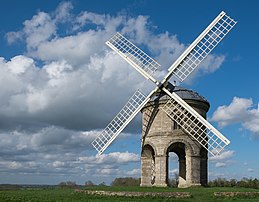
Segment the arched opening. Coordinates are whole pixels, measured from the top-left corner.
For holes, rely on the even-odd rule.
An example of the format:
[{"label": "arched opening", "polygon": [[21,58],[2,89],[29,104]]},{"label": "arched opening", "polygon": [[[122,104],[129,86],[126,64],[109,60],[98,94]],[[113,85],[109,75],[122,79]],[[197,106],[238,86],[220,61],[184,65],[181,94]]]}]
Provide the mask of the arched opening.
[{"label": "arched opening", "polygon": [[177,154],[173,152],[169,152],[168,159],[168,174],[167,185],[170,187],[178,187],[179,181],[179,173],[178,162],[178,158]]},{"label": "arched opening", "polygon": [[152,146],[150,145],[145,145],[142,150],[141,157],[141,165],[142,173],[141,182],[141,186],[152,186],[155,182],[155,152]]},{"label": "arched opening", "polygon": [[171,144],[168,148],[167,152],[167,156],[169,156],[169,162],[167,166],[167,182],[171,181],[170,180],[171,174],[174,174],[169,172],[173,172],[169,170],[172,166],[170,160],[171,160],[170,156],[174,156],[169,153],[173,153],[172,152],[176,154],[178,158],[178,179],[176,178],[177,176],[174,176],[175,180],[177,180],[177,186],[180,187],[185,187],[186,183],[186,159],[185,144],[180,142],[178,142]]}]

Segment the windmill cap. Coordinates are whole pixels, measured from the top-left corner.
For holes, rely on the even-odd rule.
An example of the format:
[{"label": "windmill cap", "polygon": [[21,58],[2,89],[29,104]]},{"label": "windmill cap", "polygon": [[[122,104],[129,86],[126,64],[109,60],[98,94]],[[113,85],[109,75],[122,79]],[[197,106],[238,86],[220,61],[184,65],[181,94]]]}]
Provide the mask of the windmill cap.
[{"label": "windmill cap", "polygon": [[[174,92],[180,97],[185,100],[196,100],[209,103],[206,99],[206,98],[202,96],[196,92],[182,87],[180,86],[174,86],[174,89],[172,89],[173,93]],[[169,90],[171,91],[171,89]]]},{"label": "windmill cap", "polygon": [[[209,109],[210,105],[208,101],[202,96],[196,92],[185,88],[180,86],[174,86],[173,84],[169,83],[168,84],[167,88],[170,92],[174,92],[175,93],[184,100],[187,101],[194,101],[201,102],[208,106]],[[160,92],[162,91],[158,92],[152,97],[150,101],[153,102],[156,100],[163,101],[170,99],[172,99],[164,92]]]}]

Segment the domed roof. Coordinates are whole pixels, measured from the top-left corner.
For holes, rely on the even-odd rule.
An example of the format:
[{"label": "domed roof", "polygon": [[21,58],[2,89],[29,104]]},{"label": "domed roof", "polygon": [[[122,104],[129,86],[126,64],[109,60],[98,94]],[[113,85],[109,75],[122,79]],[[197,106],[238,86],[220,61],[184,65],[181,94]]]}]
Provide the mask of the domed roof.
[{"label": "domed roof", "polygon": [[[174,92],[180,97],[184,100],[194,100],[207,103],[208,105],[209,103],[204,97],[200,95],[196,92],[179,86],[175,86],[170,83],[169,82],[167,87],[170,92]],[[153,101],[157,99],[162,100],[167,100],[171,98],[165,93],[163,92],[157,92],[151,99],[151,101]]]}]

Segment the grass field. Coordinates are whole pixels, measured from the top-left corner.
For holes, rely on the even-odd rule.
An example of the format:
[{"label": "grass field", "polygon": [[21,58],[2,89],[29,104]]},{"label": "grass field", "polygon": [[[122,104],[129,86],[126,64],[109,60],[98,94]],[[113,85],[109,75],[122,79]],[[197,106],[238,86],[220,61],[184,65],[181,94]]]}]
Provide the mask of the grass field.
[{"label": "grass field", "polygon": [[258,192],[258,189],[238,188],[190,188],[186,189],[166,188],[152,188],[130,187],[89,187],[88,190],[95,190],[118,191],[123,191],[146,192],[191,192],[191,198],[184,198],[176,199],[178,198],[156,197],[129,197],[109,196],[87,195],[89,194],[75,192],[75,189],[62,189],[58,188],[46,189],[28,189],[6,190],[0,190],[0,202],[21,202],[26,201],[35,202],[71,202],[84,201],[95,202],[99,201],[103,202],[116,201],[114,202],[125,201],[139,201],[143,202],[156,201],[167,202],[171,201],[188,202],[215,202],[222,201],[229,202],[227,201],[244,202],[259,202],[259,196],[255,197],[218,197],[214,196],[214,192]]}]

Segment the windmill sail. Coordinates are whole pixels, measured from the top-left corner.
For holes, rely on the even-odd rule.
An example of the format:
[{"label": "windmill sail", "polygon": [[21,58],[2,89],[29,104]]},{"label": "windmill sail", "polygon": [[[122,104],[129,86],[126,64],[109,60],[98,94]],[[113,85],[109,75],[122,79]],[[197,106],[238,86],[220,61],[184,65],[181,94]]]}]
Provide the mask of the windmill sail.
[{"label": "windmill sail", "polygon": [[171,93],[166,89],[162,89],[172,98],[163,106],[162,110],[182,128],[186,132],[195,139],[209,152],[214,156],[220,154],[224,147],[231,142],[225,137],[207,121],[198,113],[183,100],[175,93]]},{"label": "windmill sail", "polygon": [[151,95],[152,93],[153,95],[153,91],[151,92],[149,96],[145,96],[141,91],[137,90],[121,110],[115,117],[100,134],[92,143],[93,147],[97,150],[99,155],[103,153],[103,152],[113,141],[119,134],[128,124],[136,115],[150,99]]},{"label": "windmill sail", "polygon": [[148,55],[136,46],[122,35],[121,34],[117,32],[110,40],[105,43],[116,52],[124,59],[130,64],[147,79],[150,79],[154,81],[153,77],[152,77],[157,70],[157,69],[161,67],[161,65]]},{"label": "windmill sail", "polygon": [[153,94],[160,89],[166,92],[171,98],[162,108],[168,116],[179,124],[182,128],[185,131],[195,139],[206,149],[213,155],[219,154],[230,141],[226,138],[182,99],[177,95],[167,90],[165,85],[173,74],[181,81],[185,80],[191,73],[207,56],[227,34],[235,25],[237,22],[228,16],[222,11],[202,33],[197,38],[170,67],[167,74],[163,80],[159,82],[152,76],[160,66],[157,62],[141,50],[119,33],[116,33],[106,44],[111,48],[130,64],[147,79],[149,79],[158,86],[147,96],[137,90],[134,94],[123,108],[101,133],[92,143],[94,147],[98,152],[100,154],[107,148],[118,135],[145,105],[150,99]]},{"label": "windmill sail", "polygon": [[207,56],[217,45],[229,32],[233,28],[237,22],[233,20],[233,19],[226,15],[226,13],[222,11],[215,19],[197,38],[182,54],[171,66],[168,70],[169,71],[167,75],[162,83],[166,82],[171,76],[173,73],[180,81],[184,81],[194,70]]}]

